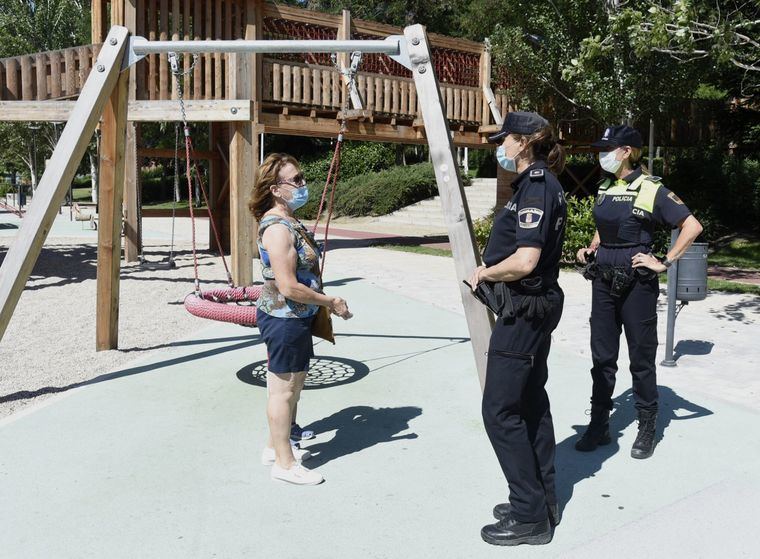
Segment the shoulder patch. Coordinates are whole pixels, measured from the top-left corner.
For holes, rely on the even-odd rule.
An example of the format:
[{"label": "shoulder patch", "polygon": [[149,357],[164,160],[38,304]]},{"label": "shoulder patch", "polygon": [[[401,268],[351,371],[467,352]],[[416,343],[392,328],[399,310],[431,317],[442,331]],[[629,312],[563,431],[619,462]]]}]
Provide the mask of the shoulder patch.
[{"label": "shoulder patch", "polygon": [[667,197],[677,204],[682,205],[684,204],[682,200],[673,192],[669,192],[668,196]]},{"label": "shoulder patch", "polygon": [[540,179],[544,177],[545,173],[544,169],[534,169],[530,171],[529,175],[532,180],[536,180]]},{"label": "shoulder patch", "polygon": [[539,208],[529,207],[523,209],[518,212],[519,227],[525,229],[537,228],[545,212]]}]

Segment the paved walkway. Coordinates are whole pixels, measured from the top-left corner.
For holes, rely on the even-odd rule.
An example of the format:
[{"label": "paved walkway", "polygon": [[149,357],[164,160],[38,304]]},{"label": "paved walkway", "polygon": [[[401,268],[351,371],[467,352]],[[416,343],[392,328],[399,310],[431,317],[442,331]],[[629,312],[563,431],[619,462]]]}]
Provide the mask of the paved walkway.
[{"label": "paved walkway", "polygon": [[760,310],[757,297],[717,295],[683,309],[678,324],[679,367],[661,370],[660,442],[652,460],[634,461],[628,453],[636,431],[624,356],[612,420],[614,443],[596,453],[580,454],[571,449],[588,403],[588,288],[578,274],[562,274],[567,298],[564,320],[554,336],[549,383],[557,441],[558,490],[565,515],[551,545],[504,550],[486,545],[478,535],[494,504],[506,497],[506,487],[480,422],[478,387],[451,259],[354,247],[337,243],[328,261],[328,290],[347,298],[356,318],[337,322],[338,345],[318,344],[318,359],[300,407],[300,421],[320,433],[308,446],[327,482],[319,487],[299,488],[271,482],[257,459],[266,436],[264,415],[265,393],[260,377],[266,353],[255,330],[215,324],[120,370],[105,372],[90,383],[0,423],[0,547],[3,558],[163,557],[400,558],[528,557],[756,557],[759,540],[753,528],[753,505],[760,497],[760,450],[757,327]]}]

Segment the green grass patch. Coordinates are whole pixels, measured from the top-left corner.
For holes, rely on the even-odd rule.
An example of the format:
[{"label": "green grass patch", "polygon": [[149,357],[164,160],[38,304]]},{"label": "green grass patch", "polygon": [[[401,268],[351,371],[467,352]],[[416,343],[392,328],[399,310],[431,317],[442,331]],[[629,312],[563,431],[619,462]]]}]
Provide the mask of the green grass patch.
[{"label": "green grass patch", "polygon": [[741,283],[735,281],[717,280],[708,278],[708,291],[720,291],[730,293],[749,294],[760,295],[760,285]]},{"label": "green grass patch", "polygon": [[[173,202],[171,201],[157,203],[145,204],[144,203],[143,208],[148,209],[158,209],[171,210],[173,206]],[[177,209],[187,210],[189,208],[189,204],[187,200],[180,200],[174,207]],[[196,211],[206,211],[206,205],[200,206],[195,206],[192,208]]]},{"label": "green grass patch", "polygon": [[451,257],[452,253],[450,250],[432,247],[409,245],[387,245],[373,245],[373,248],[379,248],[419,254],[424,254],[438,256]]},{"label": "green grass patch", "polygon": [[716,249],[715,252],[709,254],[708,260],[710,264],[729,267],[734,267],[742,269],[760,270],[760,240],[756,239],[738,238],[734,238],[726,245]]},{"label": "green grass patch", "polygon": [[74,202],[89,202],[92,200],[91,193],[91,188],[72,188],[72,194]]}]

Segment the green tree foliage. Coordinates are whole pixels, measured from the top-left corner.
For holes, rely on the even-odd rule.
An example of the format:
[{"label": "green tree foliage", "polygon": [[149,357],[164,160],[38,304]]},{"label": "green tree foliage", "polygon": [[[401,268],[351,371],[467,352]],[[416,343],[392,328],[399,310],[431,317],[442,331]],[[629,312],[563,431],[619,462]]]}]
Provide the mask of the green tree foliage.
[{"label": "green tree foliage", "polygon": [[86,44],[90,43],[90,3],[74,0],[0,0],[0,57],[6,57],[51,50]]},{"label": "green tree foliage", "polygon": [[[90,3],[72,0],[47,0],[43,1],[21,0],[0,0],[0,57],[9,57],[23,54],[54,50],[90,43]],[[37,165],[41,168],[43,161],[48,158],[61,130],[49,123],[40,123],[32,127],[19,123],[0,123],[0,161],[6,169],[27,169],[33,186],[36,186]]]},{"label": "green tree foliage", "polygon": [[467,3],[463,0],[446,0],[442,1],[430,0],[371,0],[367,1],[359,0],[291,0],[286,3],[316,11],[338,14],[344,9],[350,10],[353,18],[379,22],[393,25],[402,26],[419,23],[425,25],[428,31],[456,36],[460,35],[458,21],[464,8]]}]

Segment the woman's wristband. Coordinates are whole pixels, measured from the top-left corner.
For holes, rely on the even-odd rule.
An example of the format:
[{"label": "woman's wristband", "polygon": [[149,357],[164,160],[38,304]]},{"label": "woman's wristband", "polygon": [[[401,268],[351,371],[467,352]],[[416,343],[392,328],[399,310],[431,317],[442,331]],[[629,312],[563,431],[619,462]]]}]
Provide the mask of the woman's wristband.
[{"label": "woman's wristband", "polygon": [[670,260],[667,256],[668,255],[663,255],[660,259],[659,257],[660,262],[667,268],[669,268],[673,264],[674,260]]}]

